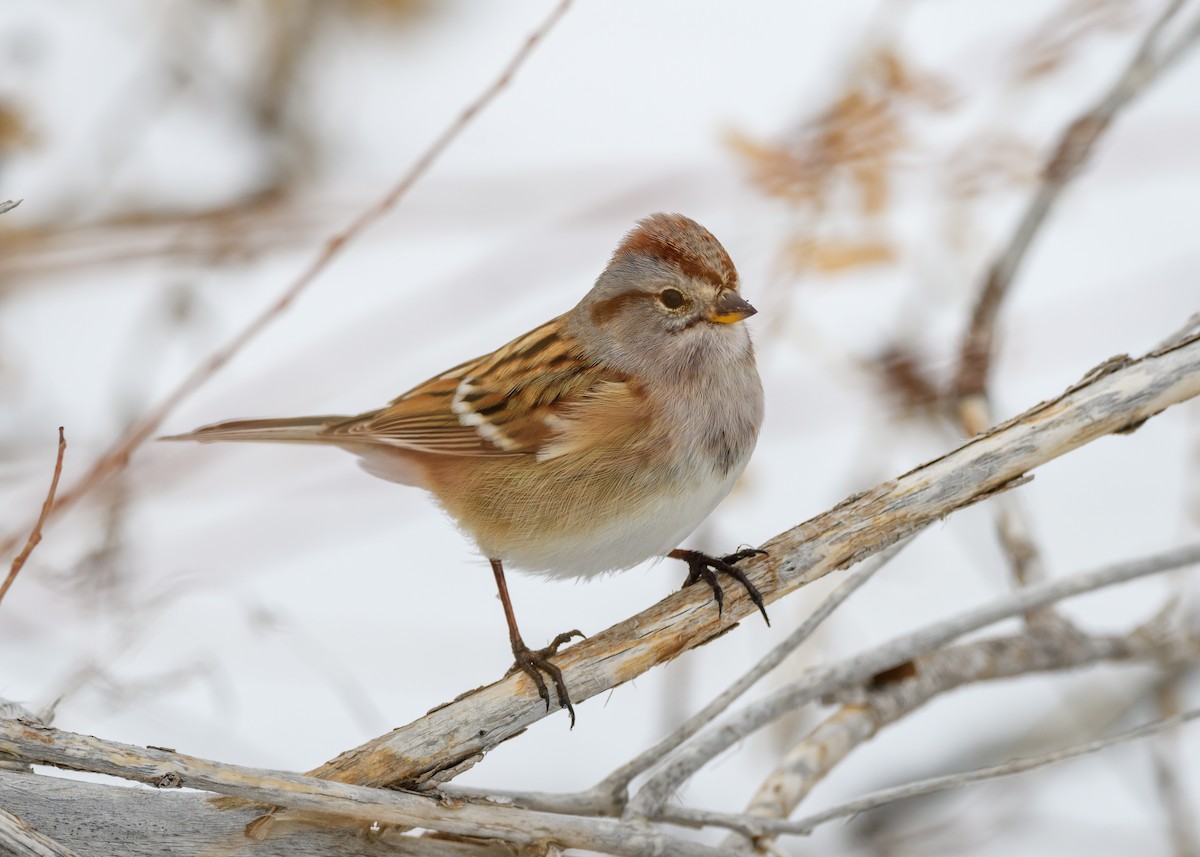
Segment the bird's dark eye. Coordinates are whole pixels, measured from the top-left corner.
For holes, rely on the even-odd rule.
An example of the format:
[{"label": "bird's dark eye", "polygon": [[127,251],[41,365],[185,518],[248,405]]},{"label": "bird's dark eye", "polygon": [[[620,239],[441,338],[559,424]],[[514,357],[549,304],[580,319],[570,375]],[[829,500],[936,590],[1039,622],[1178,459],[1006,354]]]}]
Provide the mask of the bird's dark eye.
[{"label": "bird's dark eye", "polygon": [[678,308],[683,305],[685,299],[682,293],[678,290],[672,288],[668,288],[659,293],[659,298],[662,304],[666,307],[672,309]]}]

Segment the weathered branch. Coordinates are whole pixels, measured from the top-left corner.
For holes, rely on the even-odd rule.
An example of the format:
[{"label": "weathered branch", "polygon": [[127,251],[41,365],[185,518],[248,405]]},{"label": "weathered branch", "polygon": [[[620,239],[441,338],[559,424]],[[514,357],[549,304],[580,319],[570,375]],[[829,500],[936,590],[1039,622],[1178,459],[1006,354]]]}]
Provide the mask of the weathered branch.
[{"label": "weathered branch", "polygon": [[1081,593],[1200,562],[1200,543],[1170,551],[1156,556],[1107,567],[1076,576],[1027,587],[1000,600],[910,633],[843,661],[809,670],[805,676],[744,708],[737,715],[694,739],[647,781],[630,803],[628,812],[647,818],[657,817],[678,787],[709,761],[761,727],[807,703],[865,681],[974,630]]},{"label": "weathered branch", "polygon": [[19,816],[0,808],[0,849],[18,857],[77,857],[76,853],[39,832]]},{"label": "weathered branch", "polygon": [[[852,752],[887,727],[943,694],[968,684],[1009,678],[1039,672],[1071,669],[1099,662],[1148,661],[1163,663],[1183,662],[1200,656],[1200,641],[1182,634],[1165,634],[1152,623],[1119,637],[1090,637],[1077,633],[1068,625],[1037,625],[1021,634],[977,641],[942,649],[913,660],[909,674],[899,680],[862,688],[785,754],[777,767],[764,781],[744,811],[745,816],[786,819],[821,780]],[[732,848],[740,843],[727,841]]]},{"label": "weathered branch", "polygon": [[0,202],[0,214],[4,214],[16,208],[23,200],[18,199],[14,201],[8,201]]},{"label": "weathered branch", "polygon": [[[773,601],[837,569],[844,568],[882,550],[930,523],[1006,488],[1038,466],[1106,434],[1129,431],[1167,407],[1200,394],[1200,334],[1134,360],[1124,356],[1107,361],[1058,398],[1035,407],[944,456],[880,486],[848,498],[833,509],[764,543],[769,556],[747,561],[744,567],[767,601]],[[494,684],[469,693],[411,723],[348,752],[311,772],[313,776],[368,785],[421,786],[445,781],[478,761],[485,752],[547,715],[544,706],[525,675],[511,675]],[[755,608],[741,593],[731,593],[720,616],[704,593],[689,587],[633,617],[568,648],[557,659],[573,699],[578,703],[619,685],[728,630]]]},{"label": "weathered branch", "polygon": [[626,805],[629,783],[652,768],[722,713],[763,677],[776,667],[809,638],[834,610],[893,558],[908,542],[904,542],[873,558],[857,569],[818,605],[795,630],[713,700],[656,744],[616,770],[595,786],[584,792],[569,794],[537,792],[517,792],[447,786],[441,791],[452,795],[503,800],[527,808],[553,812],[593,815],[619,815]]},{"label": "weathered branch", "polygon": [[341,827],[277,825],[271,838],[261,841],[245,837],[244,828],[261,811],[251,808],[223,810],[213,806],[210,797],[205,793],[135,789],[50,776],[18,774],[0,770],[0,803],[40,830],[53,830],[58,842],[87,856],[118,855],[125,857],[162,857],[169,854],[190,857],[295,857],[299,855],[337,855],[341,857],[382,857],[392,853],[408,857],[513,857],[513,850],[502,842],[460,841],[429,837],[404,836],[390,827],[371,832],[367,825],[359,825],[367,834],[350,834]]},{"label": "weathered branch", "polygon": [[881,791],[796,821],[784,821],[757,819],[752,816],[741,816],[691,810],[669,810],[663,814],[680,824],[725,826],[732,828],[748,836],[789,834],[806,835],[818,826],[832,820],[854,816],[871,809],[898,801],[948,790],[987,780],[1014,775],[1098,751],[1117,744],[1146,737],[1200,718],[1200,710],[1194,710],[1177,716],[1158,720],[1099,739],[1072,746],[1040,756],[1017,759],[998,765],[963,773],[932,778]]},{"label": "weathered branch", "polygon": [[[559,845],[633,857],[718,857],[723,852],[666,835],[645,823],[553,815],[512,807],[441,799],[437,797],[331,782],[291,773],[248,768],[194,757],[170,751],[122,744],[21,721],[0,720],[0,754],[19,761],[97,772],[134,780],[159,788],[188,787],[357,822],[361,825],[381,824],[430,829],[456,835],[495,839],[524,847],[551,840]],[[272,824],[268,835],[275,836],[283,825]]]}]

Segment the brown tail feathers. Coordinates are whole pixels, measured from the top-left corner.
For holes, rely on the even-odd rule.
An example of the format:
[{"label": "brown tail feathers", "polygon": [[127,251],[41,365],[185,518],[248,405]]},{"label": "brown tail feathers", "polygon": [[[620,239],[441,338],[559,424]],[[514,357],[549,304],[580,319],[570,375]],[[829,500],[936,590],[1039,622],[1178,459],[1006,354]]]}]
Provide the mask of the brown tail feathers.
[{"label": "brown tail feathers", "polygon": [[322,416],[227,421],[202,427],[188,433],[158,438],[162,440],[210,442],[279,442],[312,443],[331,442],[331,438],[328,429],[349,419],[345,416],[326,415]]}]

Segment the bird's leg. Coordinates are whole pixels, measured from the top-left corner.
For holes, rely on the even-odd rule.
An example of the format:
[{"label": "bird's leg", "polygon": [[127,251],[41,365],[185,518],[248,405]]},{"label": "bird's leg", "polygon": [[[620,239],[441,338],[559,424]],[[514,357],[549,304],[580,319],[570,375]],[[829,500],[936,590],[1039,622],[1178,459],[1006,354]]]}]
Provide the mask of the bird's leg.
[{"label": "bird's leg", "polygon": [[762,549],[746,548],[722,557],[714,557],[698,551],[678,549],[668,552],[669,557],[682,560],[688,564],[689,572],[683,587],[691,585],[702,580],[710,586],[720,615],[723,609],[724,592],[715,573],[719,571],[728,574],[741,584],[753,602],[757,606],[769,627],[770,623],[761,594],[757,588],[736,564],[742,560],[759,555],[768,555]]},{"label": "bird's leg", "polygon": [[538,650],[530,650],[523,641],[519,632],[508,592],[501,560],[490,559],[508,627],[511,645],[515,660],[509,674],[519,670],[528,675],[534,683],[549,712],[550,706],[550,696],[542,672],[552,679],[560,707],[568,711],[572,728],[575,722],[575,714],[560,669],[549,661],[549,657],[557,653],[558,648],[575,637],[585,637],[578,629],[558,634],[548,647]]}]

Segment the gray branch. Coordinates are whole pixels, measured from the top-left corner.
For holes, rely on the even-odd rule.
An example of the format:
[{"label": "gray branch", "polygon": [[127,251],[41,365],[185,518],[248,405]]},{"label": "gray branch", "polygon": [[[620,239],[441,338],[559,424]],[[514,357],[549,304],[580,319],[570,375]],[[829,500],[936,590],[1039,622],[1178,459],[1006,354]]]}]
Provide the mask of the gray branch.
[{"label": "gray branch", "polygon": [[[1010,678],[1035,672],[1072,669],[1100,662],[1126,662],[1136,660],[1165,664],[1190,662],[1200,655],[1200,640],[1188,634],[1165,632],[1158,616],[1132,633],[1116,637],[1092,637],[1081,634],[1068,624],[1038,624],[1021,634],[981,640],[940,649],[913,661],[903,678],[852,691],[840,707],[787,752],[750,801],[743,814],[760,818],[787,819],[813,788],[847,756],[878,733],[939,696],[967,684]],[[730,848],[745,844],[734,840],[725,841]]]},{"label": "gray branch", "polygon": [[[435,830],[452,835],[492,839],[522,847],[534,847],[547,843],[630,857],[719,857],[723,852],[658,832],[650,824],[547,814],[514,807],[468,802],[320,780],[302,775],[227,764],[165,750],[127,745],[18,720],[1,720],[0,725],[0,754],[18,761],[96,772],[133,780],[161,789],[194,788],[257,803],[306,811],[308,822],[322,818],[353,822],[360,829],[371,824]],[[286,818],[281,825],[277,816],[263,816],[272,819],[271,824],[252,823],[254,836],[272,837],[296,818]]]},{"label": "gray branch", "polygon": [[1200,709],[1158,720],[1111,735],[1039,756],[1017,759],[1001,764],[968,772],[931,778],[877,792],[796,821],[765,820],[753,817],[692,810],[671,810],[663,814],[679,824],[706,825],[730,827],[748,836],[789,834],[806,835],[818,826],[836,819],[855,816],[865,811],[898,801],[957,788],[987,780],[1014,775],[1098,751],[1117,744],[1142,738],[1183,724],[1200,717]]},{"label": "gray branch", "polygon": [[696,738],[648,780],[631,802],[628,813],[648,818],[658,817],[676,790],[702,766],[756,730],[807,703],[865,681],[967,633],[1078,594],[1200,562],[1200,543],[1139,560],[1109,566],[1095,571],[1026,588],[993,603],[898,638],[838,663],[812,669],[802,678],[778,690],[742,710],[736,716]]}]

